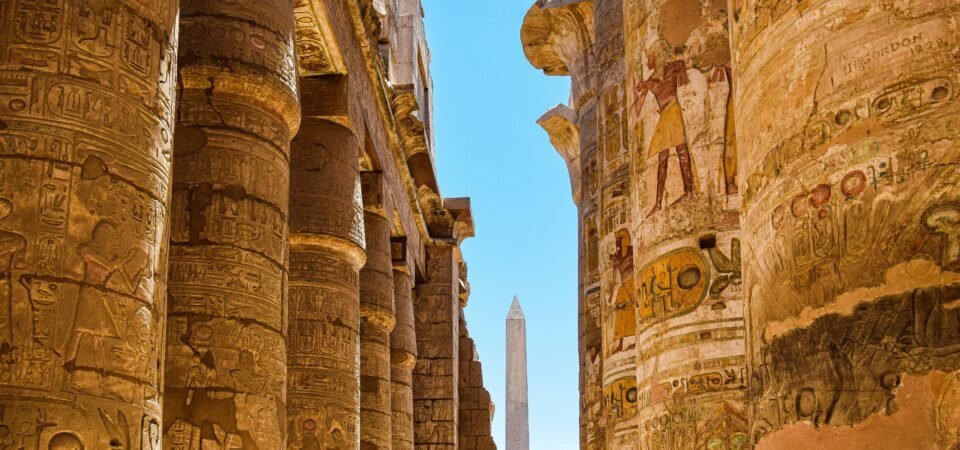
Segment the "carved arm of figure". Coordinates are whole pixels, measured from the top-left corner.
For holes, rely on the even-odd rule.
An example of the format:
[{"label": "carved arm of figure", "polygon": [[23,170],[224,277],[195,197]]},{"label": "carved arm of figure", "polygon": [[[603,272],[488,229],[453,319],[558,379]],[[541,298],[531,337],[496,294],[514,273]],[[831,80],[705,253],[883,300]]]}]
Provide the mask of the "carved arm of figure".
[{"label": "carved arm of figure", "polygon": [[636,97],[633,103],[634,114],[638,117],[645,103],[647,95],[660,81],[655,79],[643,80],[636,79],[634,83],[634,90]]},{"label": "carved arm of figure", "polygon": [[130,248],[130,250],[125,257],[124,261],[118,268],[117,272],[121,277],[125,285],[131,293],[136,292],[142,280],[151,278],[153,274],[149,266],[149,257],[141,248]]}]

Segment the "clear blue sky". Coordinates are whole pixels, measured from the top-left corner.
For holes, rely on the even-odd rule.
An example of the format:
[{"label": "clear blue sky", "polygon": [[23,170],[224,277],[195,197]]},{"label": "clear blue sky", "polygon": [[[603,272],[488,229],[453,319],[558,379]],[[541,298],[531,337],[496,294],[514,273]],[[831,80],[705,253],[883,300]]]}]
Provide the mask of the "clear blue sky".
[{"label": "clear blue sky", "polygon": [[484,380],[497,406],[493,432],[499,448],[504,449],[505,375],[505,320],[514,292],[519,296],[527,322],[531,449],[538,450],[578,449],[577,263],[577,220],[565,164],[550,145],[547,135],[535,122],[544,112],[569,98],[569,80],[565,77],[549,77],[530,66],[524,57],[519,37],[523,16],[535,0],[456,1],[452,0],[423,0],[435,89],[436,158],[443,197],[471,196],[477,236],[463,243],[473,292],[466,312],[470,331],[477,344],[484,368]]}]

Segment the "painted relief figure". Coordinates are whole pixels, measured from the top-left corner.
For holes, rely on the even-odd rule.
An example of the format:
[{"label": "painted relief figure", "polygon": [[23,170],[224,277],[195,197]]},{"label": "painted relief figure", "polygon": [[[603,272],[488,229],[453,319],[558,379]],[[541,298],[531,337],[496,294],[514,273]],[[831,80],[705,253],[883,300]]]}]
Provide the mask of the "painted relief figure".
[{"label": "painted relief figure", "polygon": [[723,177],[725,194],[730,195],[734,195],[739,193],[739,188],[737,182],[737,175],[738,171],[737,160],[737,150],[735,126],[735,117],[733,103],[733,96],[730,69],[727,65],[715,68],[711,79],[711,83],[727,83],[731,88],[730,92],[727,96],[725,121],[724,136],[724,147],[721,162],[721,166]]},{"label": "painted relief figure", "polygon": [[614,254],[609,256],[611,262],[615,270],[615,274],[619,276],[619,282],[613,292],[612,305],[614,309],[612,337],[608,347],[608,355],[630,349],[635,346],[635,342],[625,343],[626,338],[635,338],[636,325],[635,318],[635,302],[633,296],[634,287],[633,252],[630,233],[624,229],[620,229],[616,234],[616,249]]},{"label": "painted relief figure", "polygon": [[[26,247],[26,241],[22,235],[0,229],[0,356],[8,354],[12,351],[13,343],[13,309],[12,272],[15,256]],[[12,204],[7,200],[0,197],[0,222],[12,214]]]},{"label": "painted relief figure", "polygon": [[[661,210],[666,188],[670,150],[675,149],[678,157],[684,194],[676,201],[680,201],[692,197],[695,191],[693,164],[690,154],[682,112],[677,96],[678,88],[688,83],[685,61],[679,60],[667,64],[664,69],[664,80],[653,78],[635,83],[639,107],[641,109],[648,93],[653,93],[658,103],[660,115],[648,148],[648,156],[658,156],[656,201],[648,216],[652,215]],[[655,68],[655,57],[650,57],[647,64],[650,69]]]}]

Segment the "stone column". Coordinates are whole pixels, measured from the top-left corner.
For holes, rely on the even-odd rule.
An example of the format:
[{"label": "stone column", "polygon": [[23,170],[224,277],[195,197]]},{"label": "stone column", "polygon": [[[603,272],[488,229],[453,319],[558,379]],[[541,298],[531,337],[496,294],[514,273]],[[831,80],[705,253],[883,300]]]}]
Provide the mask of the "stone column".
[{"label": "stone column", "polygon": [[955,350],[960,338],[956,299],[960,297],[960,175],[960,76],[960,11],[955,0],[904,1],[826,0],[760,6],[748,1],[734,0],[730,9],[734,16],[734,58],[738,77],[735,97],[741,170],[744,174],[744,275],[750,308],[752,431],[761,448],[939,448],[952,448],[958,440],[959,376],[960,357]]},{"label": "stone column", "polygon": [[383,204],[385,195],[382,183],[382,174],[374,172],[365,172],[362,177],[363,195],[365,208],[364,221],[366,236],[367,262],[360,273],[360,341],[361,363],[360,367],[361,415],[361,448],[366,449],[390,449],[392,444],[391,361],[390,334],[396,322],[394,310],[394,289],[391,238],[391,222],[386,218]]},{"label": "stone column", "polygon": [[3,440],[25,448],[160,448],[160,364],[165,306],[170,161],[174,106],[177,1],[167,0],[148,2],[125,0],[94,4],[78,0],[0,2],[0,204],[0,429],[9,430]]},{"label": "stone column", "polygon": [[426,246],[427,266],[426,282],[418,285],[415,306],[416,332],[418,357],[414,371],[414,416],[415,443],[418,448],[428,448],[442,450],[454,450],[457,445],[458,380],[459,308],[458,290],[459,278],[455,250],[452,244],[440,243]]},{"label": "stone column", "polygon": [[[399,450],[410,449],[414,446],[413,397],[412,385],[413,381],[413,369],[417,359],[417,347],[413,305],[413,278],[409,271],[405,258],[395,254],[393,275],[396,315],[396,324],[390,336],[391,360],[392,448]],[[403,242],[396,242],[395,246],[403,247]]]},{"label": "stone column", "polygon": [[[364,245],[365,239],[358,161],[359,141],[352,131],[336,123],[312,118],[306,119],[293,145],[291,192],[290,285],[288,392],[287,418],[290,441],[295,448],[359,448],[360,438],[359,336],[360,332],[359,272],[365,261]],[[320,94],[305,91],[305,96]]]},{"label": "stone column", "polygon": [[459,404],[458,421],[458,450],[495,450],[496,446],[492,437],[492,428],[493,408],[489,393],[484,387],[482,369],[482,365],[479,359],[474,340],[470,337],[464,315],[463,308],[460,308],[459,365],[459,374],[458,397]]},{"label": "stone column", "polygon": [[637,402],[640,449],[679,448],[743,448],[748,445],[746,417],[745,323],[743,314],[736,149],[733,128],[729,42],[725,0],[699,0],[685,3],[660,0],[625,0],[627,89],[625,121],[630,139],[629,153],[634,155],[629,188],[634,206],[635,266],[632,274],[637,307],[637,389],[632,396]]},{"label": "stone column", "polygon": [[284,441],[283,411],[286,362],[284,283],[286,254],[290,139],[299,127],[300,114],[293,45],[294,25],[291,3],[284,0],[219,2],[207,0],[181,1],[181,52],[179,60],[180,103],[175,145],[168,336],[165,367],[164,431],[167,447],[185,449],[251,447],[267,448]]}]

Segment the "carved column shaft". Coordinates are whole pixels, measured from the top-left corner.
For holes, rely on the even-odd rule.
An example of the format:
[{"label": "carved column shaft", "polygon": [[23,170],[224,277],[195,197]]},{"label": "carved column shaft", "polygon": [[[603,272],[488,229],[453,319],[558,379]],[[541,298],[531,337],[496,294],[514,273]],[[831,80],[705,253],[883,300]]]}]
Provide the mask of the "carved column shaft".
[{"label": "carved column shaft", "polygon": [[284,0],[221,2],[206,0],[181,1],[181,47],[187,49],[179,58],[180,105],[175,145],[174,187],[172,211],[170,310],[165,369],[164,429],[167,446],[187,449],[249,447],[267,448],[285,440],[283,419],[286,356],[284,321],[289,162],[289,141],[299,125],[299,106],[293,45],[293,14],[290,2]]},{"label": "carved column shaft", "polygon": [[160,404],[158,367],[165,309],[170,153],[174,104],[177,2],[168,0],[149,2],[123,0],[97,5],[77,0],[3,2],[0,6],[0,124],[0,316],[0,427],[10,432],[5,438],[26,448],[114,448],[159,448]]},{"label": "carved column shaft", "polygon": [[415,445],[433,448],[455,448],[457,439],[458,383],[459,305],[458,292],[459,278],[454,246],[450,244],[433,244],[427,246],[427,281],[417,286],[417,292],[414,304],[418,357],[414,371],[414,415]]},{"label": "carved column shaft", "polygon": [[413,301],[413,277],[407,272],[406,261],[402,261],[402,270],[395,268],[393,273],[396,316],[396,324],[390,336],[391,352],[391,371],[392,447],[397,450],[414,448],[413,395],[412,387],[413,381],[413,370],[417,357],[417,348]]},{"label": "carved column shaft", "polygon": [[636,255],[631,273],[637,311],[637,385],[633,397],[638,412],[639,449],[684,448],[742,448],[749,445],[746,417],[745,323],[741,281],[739,214],[735,135],[732,110],[729,38],[725,0],[698,0],[684,3],[660,0],[625,0],[625,51],[627,74],[624,119],[633,158],[630,185]]},{"label": "carved column shaft", "polygon": [[359,299],[359,271],[365,262],[363,214],[358,163],[359,142],[352,131],[337,124],[323,120],[306,119],[293,144],[291,195],[291,251],[289,332],[288,399],[287,417],[290,440],[297,448],[359,448],[360,439],[359,336],[360,332]]},{"label": "carved column shaft", "polygon": [[391,381],[390,334],[396,322],[394,314],[394,289],[391,241],[391,223],[384,215],[382,203],[383,196],[380,173],[364,173],[364,201],[368,209],[364,213],[367,250],[367,261],[360,273],[361,353],[360,379],[361,391],[361,447],[367,448],[390,449],[392,444],[391,429]]},{"label": "carved column shaft", "polygon": [[[731,1],[738,18],[733,28],[734,56],[739,77],[735,97],[744,184],[745,278],[750,307],[752,426],[761,448],[804,446],[912,448],[951,448],[957,441],[958,377],[940,374],[960,369],[960,359],[952,349],[960,343],[955,301],[960,295],[960,173],[955,169],[960,159],[960,58],[960,7],[952,0],[888,2],[819,0],[791,5],[755,5],[750,1]],[[795,422],[811,422],[788,432],[779,430]],[[808,350],[801,357],[795,354],[798,347]]]}]

